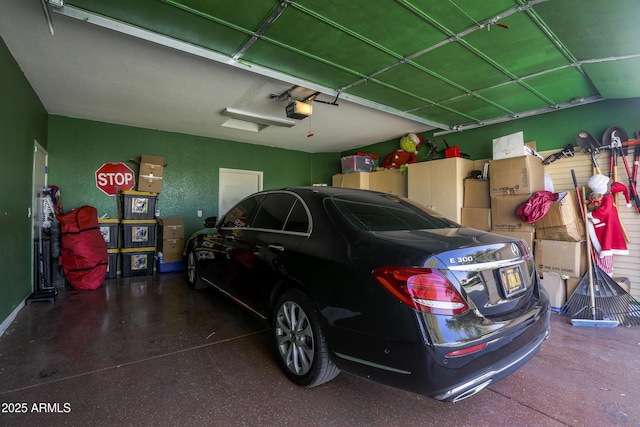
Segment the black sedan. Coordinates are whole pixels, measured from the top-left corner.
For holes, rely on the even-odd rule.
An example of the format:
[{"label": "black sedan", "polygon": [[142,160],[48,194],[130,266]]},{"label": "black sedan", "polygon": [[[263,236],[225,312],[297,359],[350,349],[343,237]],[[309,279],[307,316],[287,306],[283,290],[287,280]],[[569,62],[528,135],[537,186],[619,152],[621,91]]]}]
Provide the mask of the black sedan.
[{"label": "black sedan", "polygon": [[192,236],[186,246],[189,284],[195,288],[213,286],[251,312],[270,322],[275,352],[285,374],[298,385],[309,387],[328,382],[342,371],[444,401],[457,401],[472,395],[518,369],[536,353],[549,333],[549,300],[540,283],[530,249],[523,241],[461,226],[405,198],[371,191],[328,187],[298,187],[259,192],[242,200],[219,220],[213,217],[204,221],[207,228]]}]

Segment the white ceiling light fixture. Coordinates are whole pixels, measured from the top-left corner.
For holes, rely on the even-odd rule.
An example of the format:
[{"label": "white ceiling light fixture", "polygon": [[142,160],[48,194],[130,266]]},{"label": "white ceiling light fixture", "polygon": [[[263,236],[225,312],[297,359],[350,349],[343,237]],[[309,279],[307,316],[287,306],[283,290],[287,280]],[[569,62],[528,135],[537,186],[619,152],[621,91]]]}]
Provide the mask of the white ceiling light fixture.
[{"label": "white ceiling light fixture", "polygon": [[[256,132],[258,132],[268,126],[292,127],[295,125],[295,121],[293,120],[252,112],[230,107],[227,107],[222,110],[222,114],[227,116],[234,120],[229,120],[222,125],[228,127]],[[236,123],[238,122],[246,122],[244,123]]]}]

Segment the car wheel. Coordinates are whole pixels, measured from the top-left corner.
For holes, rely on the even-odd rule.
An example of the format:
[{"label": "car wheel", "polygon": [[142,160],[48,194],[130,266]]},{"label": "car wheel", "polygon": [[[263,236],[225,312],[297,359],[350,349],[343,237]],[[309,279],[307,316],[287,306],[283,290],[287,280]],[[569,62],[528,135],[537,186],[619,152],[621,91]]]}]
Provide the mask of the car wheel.
[{"label": "car wheel", "polygon": [[204,284],[200,278],[198,272],[196,262],[196,254],[194,249],[190,248],[187,252],[187,282],[190,287],[194,289],[200,289],[204,288]]},{"label": "car wheel", "polygon": [[276,304],[272,319],[272,331],[277,354],[278,360],[287,377],[297,384],[306,387],[313,387],[331,380],[340,372],[330,359],[327,343],[320,327],[318,314],[308,296],[299,290],[289,290],[280,297]]}]

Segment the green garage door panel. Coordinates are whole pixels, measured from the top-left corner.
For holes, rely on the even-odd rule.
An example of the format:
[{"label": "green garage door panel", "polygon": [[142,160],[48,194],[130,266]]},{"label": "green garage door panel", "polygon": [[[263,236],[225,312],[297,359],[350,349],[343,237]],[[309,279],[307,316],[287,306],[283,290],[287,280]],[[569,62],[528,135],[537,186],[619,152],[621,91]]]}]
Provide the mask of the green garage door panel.
[{"label": "green garage door panel", "polygon": [[620,64],[608,63],[585,64],[583,67],[602,96],[606,98],[636,98],[640,97],[640,58],[634,58],[625,60],[615,61],[626,65],[620,68]]}]

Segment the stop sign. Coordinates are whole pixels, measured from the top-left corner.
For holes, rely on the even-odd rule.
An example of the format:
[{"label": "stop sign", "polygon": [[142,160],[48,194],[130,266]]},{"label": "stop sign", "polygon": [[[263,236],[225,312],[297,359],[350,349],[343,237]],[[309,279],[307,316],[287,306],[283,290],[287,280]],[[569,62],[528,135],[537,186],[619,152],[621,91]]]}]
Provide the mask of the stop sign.
[{"label": "stop sign", "polygon": [[107,195],[112,196],[116,195],[118,191],[134,189],[135,183],[135,176],[133,170],[129,168],[126,164],[121,162],[117,163],[105,163],[95,172],[96,186]]}]

